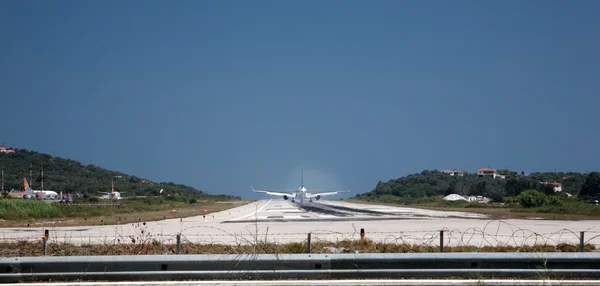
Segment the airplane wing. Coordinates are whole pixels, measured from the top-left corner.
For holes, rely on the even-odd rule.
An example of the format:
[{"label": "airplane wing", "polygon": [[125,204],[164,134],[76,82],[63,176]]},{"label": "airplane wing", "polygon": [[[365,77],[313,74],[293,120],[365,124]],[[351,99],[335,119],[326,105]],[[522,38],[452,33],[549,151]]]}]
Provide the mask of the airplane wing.
[{"label": "airplane wing", "polygon": [[275,191],[257,190],[253,189],[253,186],[252,189],[254,192],[261,193],[265,193],[269,195],[283,196],[296,197],[296,193],[279,192]]},{"label": "airplane wing", "polygon": [[339,193],[343,193],[350,192],[350,190],[342,190],[338,191],[334,191],[320,192],[312,193],[308,194],[307,192],[306,196],[307,198],[311,198],[319,196],[323,196],[334,195]]}]

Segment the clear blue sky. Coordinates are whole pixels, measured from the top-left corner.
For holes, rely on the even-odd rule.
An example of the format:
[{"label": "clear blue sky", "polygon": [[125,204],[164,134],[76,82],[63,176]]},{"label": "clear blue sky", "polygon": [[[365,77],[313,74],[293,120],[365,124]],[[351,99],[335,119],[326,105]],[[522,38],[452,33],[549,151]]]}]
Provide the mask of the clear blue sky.
[{"label": "clear blue sky", "polygon": [[5,1],[0,1],[0,89],[2,130],[0,140],[9,146],[34,150],[80,161],[158,181],[171,181],[218,193],[239,195],[245,198],[265,198],[251,193],[250,186],[266,189],[295,188],[300,184],[300,168],[304,168],[307,188],[344,188],[360,194],[372,190],[378,182],[429,169],[458,168],[474,173],[479,167],[509,168],[518,171],[591,171],[600,169],[599,97],[600,85],[600,1],[120,1]]}]

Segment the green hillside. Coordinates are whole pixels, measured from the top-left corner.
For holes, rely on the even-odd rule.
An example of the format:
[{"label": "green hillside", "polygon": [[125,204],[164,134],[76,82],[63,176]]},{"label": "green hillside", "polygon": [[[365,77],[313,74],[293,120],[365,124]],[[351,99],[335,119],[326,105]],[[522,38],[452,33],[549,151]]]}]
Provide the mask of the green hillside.
[{"label": "green hillside", "polygon": [[[115,191],[123,192],[122,197],[137,196],[152,196],[159,195],[160,189],[164,189],[163,195],[182,196],[197,198],[208,198],[221,200],[240,199],[239,197],[223,195],[209,195],[202,191],[189,186],[167,182],[156,182],[115,171],[105,169],[92,165],[84,165],[79,162],[23,149],[15,149],[16,153],[10,154],[0,153],[0,164],[4,169],[4,187],[8,192],[12,189],[22,191],[23,187],[23,177],[27,177],[28,181],[34,190],[41,190],[42,186],[41,168],[42,164],[44,173],[43,184],[44,189],[59,192],[79,193],[85,196],[96,197],[102,192],[111,192],[111,178],[114,179]],[[30,178],[30,171],[32,167],[33,178]]]},{"label": "green hillside", "polygon": [[[359,194],[355,197],[363,200],[397,202],[402,203],[421,202],[425,199],[443,196],[450,194],[485,196],[496,202],[501,202],[508,198],[516,197],[526,190],[535,190],[553,196],[566,196],[567,193],[575,197],[588,198],[596,197],[600,190],[600,173],[596,172],[585,174],[573,172],[565,173],[532,173],[527,176],[506,170],[499,170],[498,173],[506,175],[506,178],[479,177],[478,175],[466,173],[462,176],[452,176],[436,170],[426,170],[419,173],[383,182],[379,182],[372,191],[364,194]],[[562,192],[558,193],[554,192],[552,185],[543,184],[540,182],[559,182],[562,187]]]}]

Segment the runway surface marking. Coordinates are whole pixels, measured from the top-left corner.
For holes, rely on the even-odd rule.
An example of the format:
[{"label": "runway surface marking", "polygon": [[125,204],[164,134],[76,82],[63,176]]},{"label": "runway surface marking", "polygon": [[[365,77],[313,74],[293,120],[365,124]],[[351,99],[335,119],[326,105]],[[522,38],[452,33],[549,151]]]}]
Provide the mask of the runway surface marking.
[{"label": "runway surface marking", "polygon": [[260,208],[254,212],[244,216],[234,219],[231,220],[233,221],[240,220],[245,218],[248,217],[249,217],[258,213],[259,212],[272,202],[272,200],[270,200]]}]

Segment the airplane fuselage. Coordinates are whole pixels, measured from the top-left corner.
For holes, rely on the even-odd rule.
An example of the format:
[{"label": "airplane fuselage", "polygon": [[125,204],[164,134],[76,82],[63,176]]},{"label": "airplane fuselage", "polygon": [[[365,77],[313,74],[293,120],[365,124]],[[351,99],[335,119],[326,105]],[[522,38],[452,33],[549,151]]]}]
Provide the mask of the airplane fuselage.
[{"label": "airplane fuselage", "polygon": [[303,202],[306,197],[307,189],[303,187],[300,187],[298,191],[298,195],[301,203],[302,202]]},{"label": "airplane fuselage", "polygon": [[120,200],[121,198],[120,193],[115,191],[115,192],[111,194],[111,193],[100,196],[99,198],[104,199],[113,199]]},{"label": "airplane fuselage", "polygon": [[46,191],[36,190],[32,190],[32,191],[34,194],[37,193],[43,194],[45,196],[58,196],[58,194],[56,192],[52,191]]}]

